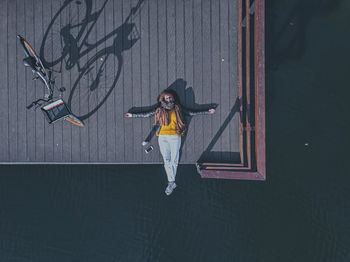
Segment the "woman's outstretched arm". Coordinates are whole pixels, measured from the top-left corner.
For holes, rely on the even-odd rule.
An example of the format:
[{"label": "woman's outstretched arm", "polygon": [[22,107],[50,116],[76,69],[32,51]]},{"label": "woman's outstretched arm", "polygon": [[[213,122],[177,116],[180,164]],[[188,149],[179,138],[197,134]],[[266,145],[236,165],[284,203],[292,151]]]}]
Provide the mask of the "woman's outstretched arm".
[{"label": "woman's outstretched arm", "polygon": [[153,116],[155,114],[156,108],[152,109],[151,110],[138,113],[127,113],[126,112],[125,117],[129,118],[133,117],[134,118],[145,118]]},{"label": "woman's outstretched arm", "polygon": [[187,115],[192,116],[198,115],[213,114],[215,113],[215,109],[216,105],[215,107],[213,106],[212,108],[208,109],[194,110],[184,107],[182,107],[182,112]]}]

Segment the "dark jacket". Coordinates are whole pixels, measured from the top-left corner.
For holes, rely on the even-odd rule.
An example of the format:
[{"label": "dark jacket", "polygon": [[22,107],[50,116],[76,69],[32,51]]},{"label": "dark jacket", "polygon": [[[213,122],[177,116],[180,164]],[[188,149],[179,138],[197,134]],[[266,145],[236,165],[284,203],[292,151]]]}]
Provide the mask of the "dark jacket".
[{"label": "dark jacket", "polygon": [[[193,110],[186,108],[182,106],[181,107],[181,113],[182,113],[189,116],[202,115],[209,114],[209,109],[199,110]],[[138,113],[132,113],[132,117],[141,118],[145,118],[153,116],[155,113],[157,108],[155,108],[151,110]]]},{"label": "dark jacket", "polygon": [[[210,114],[209,111],[209,109],[199,110],[192,110],[181,106],[181,113],[185,115],[191,116],[200,115]],[[155,108],[151,110],[138,113],[132,113],[132,117],[141,118],[145,118],[153,116],[155,113],[157,108]],[[156,129],[157,134],[160,132],[161,126],[157,126]]]}]

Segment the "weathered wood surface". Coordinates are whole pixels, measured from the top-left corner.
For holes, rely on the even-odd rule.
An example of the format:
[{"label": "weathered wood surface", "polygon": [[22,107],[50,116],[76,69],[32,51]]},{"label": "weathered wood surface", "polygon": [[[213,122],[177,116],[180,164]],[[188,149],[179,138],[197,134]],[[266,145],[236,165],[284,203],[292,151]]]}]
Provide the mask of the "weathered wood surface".
[{"label": "weathered wood surface", "polygon": [[[215,115],[197,116],[187,120],[189,124],[187,134],[183,141],[180,163],[195,163],[201,155],[206,161],[235,162],[239,153],[238,112],[228,123],[224,122],[232,113],[238,95],[237,30],[237,0],[194,0],[190,1],[176,0],[144,0],[139,7],[138,0],[83,0],[77,1],[51,0],[0,0],[0,46],[1,69],[0,110],[1,123],[0,138],[0,163],[30,162],[35,163],[162,163],[156,136],[151,141],[155,149],[151,154],[145,154],[141,143],[151,130],[152,119],[127,119],[122,116],[132,107],[145,108],[155,103],[158,93],[169,86],[177,91],[184,106],[197,109],[212,103],[219,104]],[[25,106],[45,93],[41,82],[33,82],[30,70],[22,65],[23,51],[16,37],[17,33],[22,35],[54,70],[62,70],[60,74],[55,73],[57,87],[65,86],[63,99],[70,104],[73,113],[82,118],[87,127],[82,128],[76,127],[65,121],[49,125],[39,110],[33,111],[26,110]],[[65,45],[62,35],[72,37]],[[64,50],[69,50],[63,58],[59,59]],[[131,10],[137,11],[130,17]]]}]

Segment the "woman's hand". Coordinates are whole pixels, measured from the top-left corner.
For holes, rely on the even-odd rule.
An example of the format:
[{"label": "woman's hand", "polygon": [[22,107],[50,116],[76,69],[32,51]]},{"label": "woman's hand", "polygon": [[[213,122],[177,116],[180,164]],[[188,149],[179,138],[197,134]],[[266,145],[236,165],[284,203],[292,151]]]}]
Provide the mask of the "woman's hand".
[{"label": "woman's hand", "polygon": [[209,109],[209,113],[212,114],[216,113],[215,112],[215,109]]},{"label": "woman's hand", "polygon": [[130,118],[132,117],[132,114],[131,113],[127,113],[126,112],[125,117]]}]

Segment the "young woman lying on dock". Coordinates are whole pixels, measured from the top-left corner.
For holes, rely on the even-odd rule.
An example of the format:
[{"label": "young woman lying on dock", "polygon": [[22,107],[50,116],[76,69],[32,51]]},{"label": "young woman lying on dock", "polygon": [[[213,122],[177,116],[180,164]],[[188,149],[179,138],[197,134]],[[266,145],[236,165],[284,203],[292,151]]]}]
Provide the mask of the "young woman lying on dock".
[{"label": "young woman lying on dock", "polygon": [[153,125],[157,126],[156,133],[158,140],[159,146],[164,162],[164,167],[167,175],[168,185],[165,191],[166,195],[170,195],[176,187],[175,180],[179,157],[179,153],[181,145],[181,137],[185,134],[186,126],[183,116],[185,114],[192,116],[196,115],[211,114],[215,114],[215,109],[193,111],[185,108],[180,105],[177,94],[172,90],[165,90],[159,94],[157,101],[158,105],[154,110],[142,113],[126,113],[125,116],[129,118],[134,117],[149,117],[154,115]]}]

